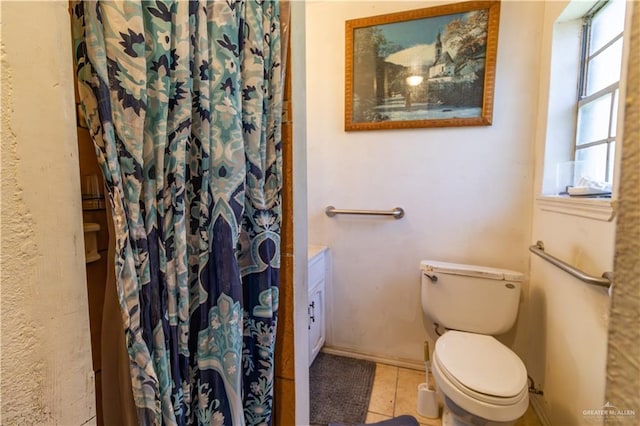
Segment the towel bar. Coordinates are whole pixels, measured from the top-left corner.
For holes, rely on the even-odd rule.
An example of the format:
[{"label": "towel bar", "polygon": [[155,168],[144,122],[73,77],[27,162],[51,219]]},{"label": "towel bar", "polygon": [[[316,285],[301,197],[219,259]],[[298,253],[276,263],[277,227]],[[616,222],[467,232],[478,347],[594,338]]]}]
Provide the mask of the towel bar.
[{"label": "towel bar", "polygon": [[404,215],[404,211],[401,207],[397,207],[389,211],[379,210],[357,210],[337,209],[333,206],[328,206],[325,211],[327,216],[332,217],[338,214],[361,215],[371,215],[392,216],[396,219],[401,219]]},{"label": "towel bar", "polygon": [[592,276],[545,252],[544,249],[544,243],[540,240],[534,245],[529,246],[530,251],[540,257],[557,267],[588,284],[608,288],[613,284],[613,272],[604,272],[601,277]]}]

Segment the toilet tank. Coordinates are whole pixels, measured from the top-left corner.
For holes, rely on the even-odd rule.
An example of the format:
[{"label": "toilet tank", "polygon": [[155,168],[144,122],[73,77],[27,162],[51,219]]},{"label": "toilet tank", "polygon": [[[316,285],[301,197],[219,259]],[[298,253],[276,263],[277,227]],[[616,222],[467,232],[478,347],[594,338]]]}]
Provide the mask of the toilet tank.
[{"label": "toilet tank", "polygon": [[421,262],[422,281],[421,286],[423,311],[430,320],[445,328],[490,335],[497,335],[507,332],[513,325],[517,317],[522,282],[525,278],[522,273],[509,270],[489,267],[426,260]]}]

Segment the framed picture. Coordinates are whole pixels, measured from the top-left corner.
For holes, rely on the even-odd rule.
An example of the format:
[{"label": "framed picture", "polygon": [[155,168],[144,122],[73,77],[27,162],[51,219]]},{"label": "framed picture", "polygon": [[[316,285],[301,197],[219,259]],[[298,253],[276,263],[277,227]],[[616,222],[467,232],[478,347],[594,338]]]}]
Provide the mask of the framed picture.
[{"label": "framed picture", "polygon": [[346,21],[345,131],[361,130],[492,125],[494,83],[500,7],[500,1],[472,1]]}]

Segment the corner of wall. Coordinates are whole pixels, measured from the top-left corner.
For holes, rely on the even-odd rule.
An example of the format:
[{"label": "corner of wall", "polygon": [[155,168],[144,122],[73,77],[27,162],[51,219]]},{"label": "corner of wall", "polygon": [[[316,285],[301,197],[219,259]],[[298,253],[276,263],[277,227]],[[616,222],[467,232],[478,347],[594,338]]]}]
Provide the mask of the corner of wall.
[{"label": "corner of wall", "polygon": [[[2,297],[0,303],[2,318],[0,325],[2,362],[1,367],[2,381],[1,392],[3,404],[0,409],[0,419],[30,421],[43,424],[52,420],[44,405],[45,397],[42,393],[43,376],[45,366],[42,346],[43,326],[32,320],[34,313],[33,301],[38,299],[34,287],[20,285],[21,282],[27,283],[35,281],[36,259],[38,248],[34,241],[33,219],[22,197],[22,191],[17,180],[17,138],[10,125],[11,109],[14,102],[13,83],[13,70],[4,61],[5,51],[3,45],[2,84],[2,99],[1,190],[1,209],[0,234],[2,235],[1,252]],[[24,351],[28,348],[36,356],[25,357]],[[19,397],[8,398],[9,395],[19,395]]]},{"label": "corner of wall", "polygon": [[306,154],[306,79],[305,48],[305,2],[291,1],[291,57],[293,134],[292,140],[293,144],[293,205],[294,216],[293,221],[294,261],[294,284],[295,364],[295,401],[296,405],[295,416],[296,424],[309,424],[309,388],[307,311],[306,307],[308,302],[307,275],[307,187]]},{"label": "corner of wall", "polygon": [[46,2],[35,5],[28,2],[2,2],[2,73],[1,216],[2,249],[1,254],[2,293],[1,349],[2,399],[1,413],[3,424],[87,424],[95,415],[95,407],[91,361],[80,195],[74,113],[69,20],[66,2]]}]

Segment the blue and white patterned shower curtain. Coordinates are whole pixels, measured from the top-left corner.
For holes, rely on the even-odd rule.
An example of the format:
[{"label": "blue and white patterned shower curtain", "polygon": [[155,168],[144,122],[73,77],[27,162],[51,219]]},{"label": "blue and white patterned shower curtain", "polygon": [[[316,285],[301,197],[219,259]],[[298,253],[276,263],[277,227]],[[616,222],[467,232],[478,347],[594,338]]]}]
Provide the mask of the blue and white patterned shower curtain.
[{"label": "blue and white patterned shower curtain", "polygon": [[115,225],[116,279],[130,363],[134,397],[141,425],[250,425],[271,424],[274,374],[274,350],[278,300],[281,212],[281,121],[283,82],[280,45],[279,3],[271,0],[181,1],[81,1],[72,3],[76,64],[82,105],[108,189]]}]

